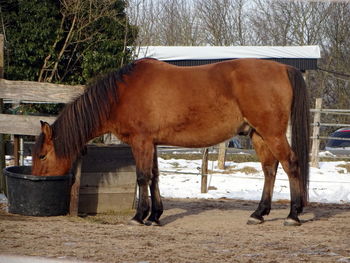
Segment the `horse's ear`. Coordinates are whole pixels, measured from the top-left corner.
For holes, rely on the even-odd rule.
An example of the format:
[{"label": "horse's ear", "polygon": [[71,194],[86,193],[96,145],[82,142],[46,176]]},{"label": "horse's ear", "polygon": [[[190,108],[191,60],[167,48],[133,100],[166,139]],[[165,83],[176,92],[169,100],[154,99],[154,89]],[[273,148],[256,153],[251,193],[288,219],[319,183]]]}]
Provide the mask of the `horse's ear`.
[{"label": "horse's ear", "polygon": [[49,140],[53,139],[52,138],[52,129],[50,125],[46,122],[42,121],[40,121],[41,125],[41,129],[44,134],[45,134],[45,138]]}]

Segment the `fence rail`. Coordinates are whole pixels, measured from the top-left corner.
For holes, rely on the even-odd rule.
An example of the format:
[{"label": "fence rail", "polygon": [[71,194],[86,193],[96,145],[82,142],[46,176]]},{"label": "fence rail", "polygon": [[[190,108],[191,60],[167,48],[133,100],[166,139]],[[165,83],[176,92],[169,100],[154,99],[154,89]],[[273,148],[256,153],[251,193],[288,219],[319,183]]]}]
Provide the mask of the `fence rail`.
[{"label": "fence rail", "polygon": [[79,95],[84,92],[85,87],[81,85],[71,86],[73,85],[67,85],[47,83],[42,82],[28,81],[14,81],[10,80],[0,79],[0,98],[13,101],[17,103],[66,103],[70,101]]},{"label": "fence rail", "polygon": [[319,139],[326,140],[331,139],[335,140],[350,141],[350,138],[335,137],[323,136],[315,136],[317,137],[312,136],[311,139]]},{"label": "fence rail", "polygon": [[[15,101],[17,103],[67,103],[84,92],[85,87],[81,85],[72,86],[66,85],[47,83],[43,83],[31,81],[13,81],[2,79],[0,79],[0,99]],[[52,117],[33,115],[22,115],[4,114],[0,112],[0,133],[4,134],[27,135],[38,135],[40,131],[39,121],[42,120],[51,123],[57,118]]]},{"label": "fence rail", "polygon": [[320,109],[314,108],[316,109],[310,109],[310,112],[320,112],[328,114],[346,113],[350,113],[350,110],[344,109]]},{"label": "fence rail", "polygon": [[317,122],[319,123],[313,123],[310,125],[315,126],[320,126],[335,127],[349,127],[350,125],[350,124],[338,123],[321,123]]},{"label": "fence rail", "polygon": [[40,133],[40,120],[45,121],[49,123],[53,123],[55,121],[56,117],[37,116],[25,115],[2,114],[0,114],[0,133],[4,134],[25,135],[30,135],[35,136]]}]

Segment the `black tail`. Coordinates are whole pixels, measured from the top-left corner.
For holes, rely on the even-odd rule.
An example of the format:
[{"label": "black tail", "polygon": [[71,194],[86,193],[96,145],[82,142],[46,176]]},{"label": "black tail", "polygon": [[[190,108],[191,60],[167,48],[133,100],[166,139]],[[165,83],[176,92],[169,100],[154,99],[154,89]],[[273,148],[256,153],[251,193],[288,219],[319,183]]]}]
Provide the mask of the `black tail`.
[{"label": "black tail", "polygon": [[309,99],[305,81],[304,80],[301,72],[295,68],[289,67],[288,70],[288,74],[293,90],[293,99],[291,113],[292,135],[292,149],[296,155],[298,159],[298,163],[300,168],[300,187],[302,191],[303,195],[303,204],[306,205],[308,200],[309,169],[309,141],[310,135],[309,116],[310,112],[309,107]]}]

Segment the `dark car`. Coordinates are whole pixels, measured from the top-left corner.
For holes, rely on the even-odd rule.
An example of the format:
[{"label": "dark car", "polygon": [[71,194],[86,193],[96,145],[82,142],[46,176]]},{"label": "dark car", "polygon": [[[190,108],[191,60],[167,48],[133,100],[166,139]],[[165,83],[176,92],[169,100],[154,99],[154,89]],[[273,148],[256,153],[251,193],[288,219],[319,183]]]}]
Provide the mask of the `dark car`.
[{"label": "dark car", "polygon": [[[337,130],[330,135],[330,137],[334,137],[334,140],[333,138],[328,140],[325,148],[326,150],[336,154],[350,154],[350,127],[346,127],[348,128],[342,128]],[[343,140],[340,138],[349,139],[347,140]]]},{"label": "dark car", "polygon": [[243,148],[240,141],[237,137],[234,137],[230,139],[228,145],[228,147],[233,148],[241,149]]}]

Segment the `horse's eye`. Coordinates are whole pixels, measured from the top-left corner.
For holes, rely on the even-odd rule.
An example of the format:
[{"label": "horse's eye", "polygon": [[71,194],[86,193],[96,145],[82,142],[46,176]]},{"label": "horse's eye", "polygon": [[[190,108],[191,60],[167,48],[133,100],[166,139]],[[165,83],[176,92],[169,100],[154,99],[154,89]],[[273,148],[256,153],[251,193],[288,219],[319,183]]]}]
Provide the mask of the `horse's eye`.
[{"label": "horse's eye", "polygon": [[40,155],[39,158],[41,160],[45,160],[46,159],[46,155]]}]

